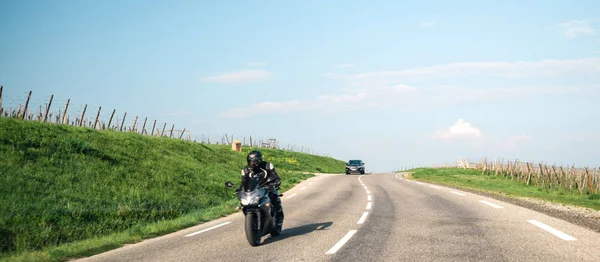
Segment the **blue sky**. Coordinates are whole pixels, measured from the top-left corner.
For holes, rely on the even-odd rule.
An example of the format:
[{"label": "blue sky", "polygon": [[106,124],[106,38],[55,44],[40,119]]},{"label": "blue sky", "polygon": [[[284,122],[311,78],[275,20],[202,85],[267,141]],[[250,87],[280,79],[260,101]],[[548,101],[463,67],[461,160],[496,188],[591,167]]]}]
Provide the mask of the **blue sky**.
[{"label": "blue sky", "polygon": [[136,115],[190,130],[192,137],[219,137],[226,133],[240,137],[276,137],[282,145],[293,144],[341,159],[363,159],[370,171],[387,171],[404,166],[430,165],[456,161],[457,157],[514,159],[599,166],[600,110],[596,110],[600,89],[600,1],[422,1],[227,1],[0,1],[0,84],[4,86],[4,107],[23,102],[29,89],[33,91],[32,105],[40,106],[54,93],[54,105],[63,105],[70,97],[72,112],[80,112],[86,103],[92,112],[102,105],[104,120],[116,108],[118,116],[127,111],[129,124]]}]

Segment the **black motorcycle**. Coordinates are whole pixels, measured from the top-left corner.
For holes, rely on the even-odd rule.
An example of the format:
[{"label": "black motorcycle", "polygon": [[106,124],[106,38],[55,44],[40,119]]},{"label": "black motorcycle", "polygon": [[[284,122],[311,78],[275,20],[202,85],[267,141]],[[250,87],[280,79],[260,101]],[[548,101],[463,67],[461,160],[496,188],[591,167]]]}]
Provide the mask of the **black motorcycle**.
[{"label": "black motorcycle", "polygon": [[[235,192],[238,196],[241,208],[245,216],[245,229],[247,239],[251,246],[256,246],[260,245],[262,236],[269,234],[274,237],[280,236],[281,231],[276,229],[274,216],[276,212],[271,203],[268,193],[271,188],[259,184],[259,179],[257,175],[249,178],[243,179],[241,188],[237,188]],[[235,187],[229,180],[225,184],[226,187]],[[283,193],[278,196],[283,196]]]}]

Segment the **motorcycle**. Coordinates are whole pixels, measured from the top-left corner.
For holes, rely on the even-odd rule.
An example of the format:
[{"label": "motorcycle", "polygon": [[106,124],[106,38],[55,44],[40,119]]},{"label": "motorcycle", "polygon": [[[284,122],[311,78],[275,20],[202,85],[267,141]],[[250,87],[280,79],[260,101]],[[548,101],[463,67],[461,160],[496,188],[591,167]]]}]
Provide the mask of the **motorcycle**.
[{"label": "motorcycle", "polygon": [[[268,234],[274,237],[280,236],[281,230],[277,230],[274,217],[276,212],[271,203],[268,193],[271,188],[263,185],[259,185],[259,179],[257,175],[243,180],[241,188],[236,188],[235,195],[236,193],[240,202],[240,206],[245,216],[245,226],[246,238],[251,246],[256,246],[260,245],[262,237]],[[225,184],[226,187],[234,187],[233,183],[228,180]],[[284,194],[279,194],[280,198]]]}]

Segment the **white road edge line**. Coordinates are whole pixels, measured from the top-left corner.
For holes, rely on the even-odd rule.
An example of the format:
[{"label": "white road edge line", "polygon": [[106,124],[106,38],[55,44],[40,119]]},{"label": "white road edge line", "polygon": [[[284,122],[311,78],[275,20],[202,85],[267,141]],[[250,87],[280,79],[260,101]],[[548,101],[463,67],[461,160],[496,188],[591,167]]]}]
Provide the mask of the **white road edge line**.
[{"label": "white road edge line", "polygon": [[571,241],[577,240],[577,239],[565,233],[551,227],[541,222],[534,220],[526,220],[530,223],[537,226],[546,231],[564,240]]},{"label": "white road edge line", "polygon": [[301,188],[301,190],[304,190],[308,187],[304,186],[306,187]]},{"label": "white road edge line", "polygon": [[365,186],[363,186],[366,191],[367,189],[367,187]]},{"label": "white road edge line", "polygon": [[370,191],[368,190],[366,190],[367,194],[370,195]]},{"label": "white road edge line", "polygon": [[441,189],[441,187],[432,185],[429,186],[436,189]]},{"label": "white road edge line", "polygon": [[424,183],[416,181],[414,182],[421,185],[423,185]]},{"label": "white road edge line", "polygon": [[463,196],[464,196],[466,195],[455,191],[450,191],[451,193]]},{"label": "white road edge line", "polygon": [[371,195],[368,195],[368,201],[372,201]]},{"label": "white road edge line", "polygon": [[367,217],[369,212],[364,212],[363,214],[357,223],[358,224],[363,224]]},{"label": "white road edge line", "polygon": [[325,253],[327,254],[335,254],[350,238],[358,231],[356,230],[350,230],[342,239],[333,246],[330,250]]},{"label": "white road edge line", "polygon": [[367,210],[371,209],[372,205],[372,202],[368,202],[366,208]]},{"label": "white road edge line", "polygon": [[231,223],[232,222],[225,222],[220,224],[203,230],[185,235],[185,237],[188,237],[203,233],[204,232],[220,227]]},{"label": "white road edge line", "polygon": [[497,205],[493,203],[491,203],[487,201],[483,200],[480,200],[478,201],[484,204],[488,205],[495,208],[504,208],[504,207]]},{"label": "white road edge line", "polygon": [[313,184],[313,182],[311,182],[307,185],[309,185]]},{"label": "white road edge line", "polygon": [[287,197],[288,199],[296,195],[297,195],[297,193],[293,193],[293,194]]}]

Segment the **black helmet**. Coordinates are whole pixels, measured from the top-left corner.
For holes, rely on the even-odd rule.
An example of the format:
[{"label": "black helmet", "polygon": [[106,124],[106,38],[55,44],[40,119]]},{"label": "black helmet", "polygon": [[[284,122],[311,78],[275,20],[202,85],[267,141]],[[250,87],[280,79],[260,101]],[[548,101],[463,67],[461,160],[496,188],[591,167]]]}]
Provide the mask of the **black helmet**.
[{"label": "black helmet", "polygon": [[248,166],[252,167],[253,168],[257,168],[262,162],[262,154],[260,151],[254,150],[255,151],[251,151],[247,156],[247,160]]}]

